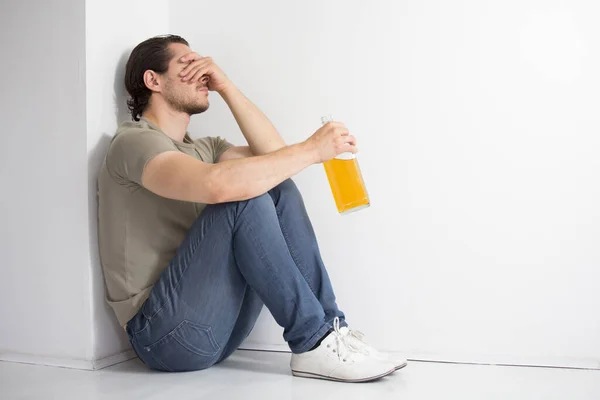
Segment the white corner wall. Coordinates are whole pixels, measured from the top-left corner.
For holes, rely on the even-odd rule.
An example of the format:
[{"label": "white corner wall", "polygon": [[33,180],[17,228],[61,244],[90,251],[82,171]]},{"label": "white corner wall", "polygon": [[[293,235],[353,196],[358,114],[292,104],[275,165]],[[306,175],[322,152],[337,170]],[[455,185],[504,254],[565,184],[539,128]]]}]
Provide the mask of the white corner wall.
[{"label": "white corner wall", "polygon": [[0,66],[0,73],[7,78],[0,93],[0,110],[3,123],[3,145],[0,149],[0,176],[5,189],[0,201],[2,216],[0,248],[2,275],[0,282],[0,360],[52,365],[84,369],[97,369],[133,357],[124,331],[105,302],[103,279],[97,248],[97,176],[108,144],[119,122],[127,118],[123,80],[125,60],[135,44],[151,36],[168,33],[168,0],[139,1],[59,0],[43,2],[29,1],[5,2],[0,5],[0,41],[6,54]]},{"label": "white corner wall", "polygon": [[88,215],[86,197],[88,183],[86,151],[85,62],[85,19],[83,2],[75,0],[51,1],[30,1],[2,2],[0,6],[0,43],[3,53],[0,70],[3,81],[0,93],[0,111],[2,143],[0,147],[0,181],[3,187],[0,199],[0,269],[2,273],[0,280],[0,360],[58,364],[68,363],[82,367],[89,351],[91,326],[89,315],[90,299],[87,286],[89,267]]},{"label": "white corner wall", "polygon": [[122,353],[130,349],[125,332],[118,324],[113,312],[105,301],[103,276],[98,256],[97,241],[97,176],[103,161],[108,145],[120,122],[131,119],[126,106],[126,93],[123,81],[126,62],[130,52],[139,42],[156,35],[169,33],[168,26],[169,4],[168,0],[86,0],[86,64],[87,90],[86,94],[87,114],[87,144],[89,175],[89,201],[91,277],[90,283],[93,332],[93,359],[107,359],[102,365],[109,364],[120,358],[132,357],[132,352]]},{"label": "white corner wall", "polygon": [[[199,53],[212,56],[239,87],[266,112],[289,143],[303,140],[319,126],[320,116],[329,112],[346,123],[359,139],[360,161],[372,201],[372,208],[344,218],[337,216],[321,166],[308,169],[296,178],[305,196],[340,303],[353,326],[366,331],[372,342],[384,349],[403,352],[413,359],[572,366],[600,368],[600,187],[597,176],[600,169],[600,26],[597,22],[600,6],[597,1],[543,2],[533,0],[393,1],[366,2],[357,0],[284,2],[273,0],[207,2],[195,0],[171,0],[170,29],[184,36]],[[223,102],[213,94],[211,111],[194,119],[190,131],[195,135],[222,135],[239,144],[243,139]],[[279,329],[266,312],[245,346],[253,348],[285,349]]]}]

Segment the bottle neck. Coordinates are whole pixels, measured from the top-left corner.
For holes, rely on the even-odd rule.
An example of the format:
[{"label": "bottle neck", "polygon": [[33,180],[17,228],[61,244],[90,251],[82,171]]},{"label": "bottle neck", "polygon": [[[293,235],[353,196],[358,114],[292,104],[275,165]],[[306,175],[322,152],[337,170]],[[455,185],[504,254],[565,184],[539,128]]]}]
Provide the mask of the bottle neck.
[{"label": "bottle neck", "polygon": [[322,117],[321,118],[322,125],[324,125],[329,122],[333,122],[333,116],[331,115],[327,115]]},{"label": "bottle neck", "polygon": [[[344,152],[346,153],[342,153],[335,157],[335,159],[340,160],[352,160],[356,158],[356,157],[353,153],[349,152]],[[333,122],[334,120],[332,115],[328,115],[321,117],[322,126],[329,122]]]}]

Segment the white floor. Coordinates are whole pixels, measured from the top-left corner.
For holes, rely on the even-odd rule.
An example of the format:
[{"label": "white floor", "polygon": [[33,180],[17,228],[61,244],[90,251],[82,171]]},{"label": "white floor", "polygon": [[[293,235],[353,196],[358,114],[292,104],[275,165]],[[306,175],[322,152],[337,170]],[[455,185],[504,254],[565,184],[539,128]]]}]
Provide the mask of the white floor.
[{"label": "white floor", "polygon": [[566,369],[455,364],[410,361],[407,367],[380,381],[364,384],[345,384],[292,377],[289,370],[289,354],[239,351],[228,360],[207,371],[174,374],[151,372],[137,359],[94,372],[4,362],[0,362],[0,400],[25,399],[58,399],[62,400],[127,399],[171,399],[175,400],[198,399],[253,399],[268,400],[307,399],[311,400],[330,399],[352,400],[357,399],[458,399],[462,400],[527,399],[600,400],[600,371]]}]

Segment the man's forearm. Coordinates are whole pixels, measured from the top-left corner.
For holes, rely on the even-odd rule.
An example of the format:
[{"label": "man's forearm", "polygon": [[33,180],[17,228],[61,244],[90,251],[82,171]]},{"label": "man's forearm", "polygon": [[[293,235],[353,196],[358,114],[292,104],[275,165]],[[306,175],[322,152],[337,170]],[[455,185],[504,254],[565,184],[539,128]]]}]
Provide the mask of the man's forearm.
[{"label": "man's forearm", "polygon": [[219,203],[244,200],[256,197],[265,193],[282,182],[318,161],[306,142],[284,147],[276,151],[264,155],[221,162],[213,165],[210,172],[216,195],[215,202]]},{"label": "man's forearm", "polygon": [[233,84],[220,93],[226,103],[229,107],[241,130],[249,145],[253,155],[257,156],[267,154],[285,147],[284,141],[273,125],[260,109],[255,105],[240,91]]}]

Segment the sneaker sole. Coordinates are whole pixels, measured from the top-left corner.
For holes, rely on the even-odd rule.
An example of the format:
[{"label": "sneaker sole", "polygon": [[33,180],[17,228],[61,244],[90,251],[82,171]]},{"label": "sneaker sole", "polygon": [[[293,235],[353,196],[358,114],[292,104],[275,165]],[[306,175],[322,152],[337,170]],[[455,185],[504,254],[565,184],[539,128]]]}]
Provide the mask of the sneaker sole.
[{"label": "sneaker sole", "polygon": [[327,380],[338,382],[351,383],[360,383],[369,382],[373,381],[378,380],[386,376],[390,375],[397,370],[393,369],[388,371],[383,374],[376,376],[360,379],[344,379],[327,376],[306,372],[292,370],[292,374],[297,377],[310,378],[316,379]]},{"label": "sneaker sole", "polygon": [[395,367],[395,371],[397,371],[407,366],[407,362],[406,362],[403,364]]}]

